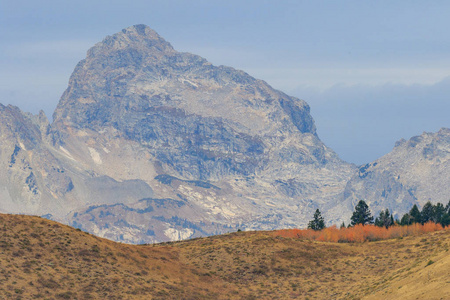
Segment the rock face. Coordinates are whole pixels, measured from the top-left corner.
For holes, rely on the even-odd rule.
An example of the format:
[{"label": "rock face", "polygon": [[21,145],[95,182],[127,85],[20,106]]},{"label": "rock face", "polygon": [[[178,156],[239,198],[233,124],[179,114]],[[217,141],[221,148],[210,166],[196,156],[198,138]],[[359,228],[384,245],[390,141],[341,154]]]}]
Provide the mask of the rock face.
[{"label": "rock face", "polygon": [[[296,163],[323,166],[329,161],[341,163],[334,153],[325,148],[317,138],[314,123],[309,113],[309,106],[303,101],[289,97],[242,72],[226,67],[215,67],[200,57],[190,54],[177,52],[151,29],[141,24],[124,30],[96,45],[88,51],[87,58],[78,64],[54,114],[54,130],[62,134],[59,143],[64,143],[72,135],[92,131],[85,136],[94,137],[100,136],[109,140],[119,138],[137,143],[163,167],[161,171],[190,179],[209,180],[221,180],[230,176],[248,176],[264,170],[274,154],[283,160],[290,159]],[[310,145],[295,146],[303,138],[311,139]],[[100,164],[101,159],[98,155],[96,163]],[[291,152],[295,152],[297,157],[292,157]]]},{"label": "rock face", "polygon": [[348,183],[343,194],[343,207],[339,210],[343,211],[354,206],[359,199],[365,199],[373,212],[377,213],[383,209],[388,208],[399,218],[415,204],[421,207],[428,201],[435,203],[440,202],[446,205],[450,199],[450,129],[443,128],[436,133],[424,133],[420,136],[416,136],[407,141],[403,139],[397,142],[392,152],[371,163],[361,166]]},{"label": "rock face", "polygon": [[54,215],[56,219],[63,219],[68,212],[86,204],[106,203],[131,199],[137,200],[143,197],[152,195],[152,190],[145,182],[138,180],[133,180],[118,182],[106,176],[93,176],[92,171],[84,168],[61,146],[53,146],[51,128],[43,112],[36,116],[24,113],[19,108],[11,106],[6,107],[0,104],[0,132],[2,141],[0,155],[1,170],[0,175],[0,191],[1,209],[5,212]]},{"label": "rock face", "polygon": [[[147,26],[136,25],[106,38],[88,51],[86,58],[77,65],[53,116],[54,122],[50,125],[43,113],[36,116],[26,114],[14,107],[0,107],[0,126],[2,142],[0,149],[0,200],[2,212],[38,214],[64,222],[110,239],[134,243],[145,243],[183,239],[244,229],[272,229],[306,225],[316,208],[320,208],[329,223],[342,222],[352,210],[352,200],[364,195],[362,189],[378,183],[378,177],[360,177],[352,174],[372,172],[373,164],[358,171],[356,167],[343,161],[319,140],[307,103],[273,89],[266,83],[231,67],[214,66],[199,56],[175,51],[172,46]],[[410,199],[404,187],[412,188],[406,176],[402,188],[395,185],[396,180],[386,176],[389,198],[396,202],[402,194],[400,209],[407,208],[418,194],[414,190]],[[403,154],[399,154],[391,160],[401,160]]]}]

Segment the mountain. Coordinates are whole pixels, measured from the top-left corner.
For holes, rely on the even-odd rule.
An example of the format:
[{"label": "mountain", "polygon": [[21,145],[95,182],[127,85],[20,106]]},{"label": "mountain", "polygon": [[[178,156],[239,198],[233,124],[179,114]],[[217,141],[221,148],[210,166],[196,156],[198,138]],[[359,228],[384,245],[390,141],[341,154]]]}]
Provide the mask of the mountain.
[{"label": "mountain", "polygon": [[100,238],[61,224],[38,217],[0,214],[0,271],[0,299],[247,299],[447,299],[450,292],[448,281],[450,270],[450,234],[449,230],[376,242],[354,243],[329,243],[277,237],[273,232],[241,232],[180,242],[148,245],[129,245]]},{"label": "mountain", "polygon": [[307,103],[273,89],[266,83],[238,70],[223,66],[215,66],[199,56],[178,52],[152,29],[143,25],[136,25],[106,38],[89,50],[85,59],[78,63],[55,111],[51,126],[43,114],[31,116],[13,107],[3,107],[2,129],[9,133],[4,139],[2,163],[2,211],[44,215],[111,239],[137,243],[181,239],[243,229],[269,229],[304,225],[316,207],[326,207],[341,192],[356,167],[339,159],[337,155],[320,141]]},{"label": "mountain", "polygon": [[[0,105],[0,211],[8,213],[21,213],[41,215],[110,239],[130,243],[148,243],[193,238],[238,230],[267,230],[280,228],[305,227],[318,207],[329,225],[347,222],[357,200],[367,199],[372,210],[389,208],[400,214],[416,203],[443,201],[448,192],[448,130],[442,129],[433,140],[433,133],[416,141],[400,143],[393,152],[375,162],[359,168],[343,161],[319,139],[309,106],[305,101],[289,96],[242,71],[223,66],[215,66],[199,56],[177,51],[153,30],[144,25],[135,25],[106,38],[88,50],[86,58],[78,63],[58,104],[51,125],[43,112],[33,115],[22,112],[18,107]],[[420,166],[412,168],[411,164],[421,161]]]},{"label": "mountain", "polygon": [[407,141],[403,139],[397,142],[393,150],[381,158],[370,163],[359,167],[358,171],[352,177],[346,185],[343,196],[342,209],[354,207],[358,199],[365,199],[373,212],[377,212],[383,209],[389,208],[393,214],[399,218],[415,204],[421,207],[428,201],[435,203],[440,202],[446,205],[450,200],[450,129],[444,127],[436,133],[429,133],[425,132],[421,135],[413,137]]}]

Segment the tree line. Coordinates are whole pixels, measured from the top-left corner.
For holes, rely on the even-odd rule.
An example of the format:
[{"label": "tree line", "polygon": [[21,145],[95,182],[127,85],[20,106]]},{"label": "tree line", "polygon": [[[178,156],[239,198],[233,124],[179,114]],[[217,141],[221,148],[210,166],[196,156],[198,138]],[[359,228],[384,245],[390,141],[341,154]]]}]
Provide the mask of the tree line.
[{"label": "tree line", "polygon": [[[444,227],[450,225],[450,202],[445,206],[441,203],[433,205],[429,200],[423,207],[421,212],[415,203],[409,212],[404,214],[400,220],[394,220],[392,213],[387,209],[380,211],[379,216],[374,219],[368,206],[364,200],[360,200],[355,207],[351,217],[349,227],[351,227],[359,224],[363,225],[374,224],[375,226],[388,228],[395,225],[405,226],[417,223],[424,224],[430,222],[442,225]],[[321,230],[325,228],[325,221],[321,214],[320,210],[316,209],[312,220],[308,223],[308,229]],[[345,223],[342,223],[341,228],[345,227]]]}]

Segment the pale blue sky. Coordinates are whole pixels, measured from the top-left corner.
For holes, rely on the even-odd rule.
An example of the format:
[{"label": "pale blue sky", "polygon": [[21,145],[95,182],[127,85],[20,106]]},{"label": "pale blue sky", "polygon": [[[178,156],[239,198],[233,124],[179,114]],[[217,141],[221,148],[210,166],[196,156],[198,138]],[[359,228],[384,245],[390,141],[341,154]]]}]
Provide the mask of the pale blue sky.
[{"label": "pale blue sky", "polygon": [[441,127],[450,127],[450,80],[446,79],[450,74],[450,1],[444,1],[173,1],[118,1],[112,0],[92,1],[42,1],[0,0],[0,103],[17,105],[24,110],[35,113],[42,107],[50,117],[66,86],[70,75],[78,61],[83,59],[88,48],[105,37],[131,25],[143,23],[153,28],[178,50],[201,55],[217,65],[227,65],[243,70],[285,92],[306,100],[310,105],[321,139],[345,160],[359,164],[369,162],[389,152],[397,140],[420,134],[424,131],[436,131]]}]

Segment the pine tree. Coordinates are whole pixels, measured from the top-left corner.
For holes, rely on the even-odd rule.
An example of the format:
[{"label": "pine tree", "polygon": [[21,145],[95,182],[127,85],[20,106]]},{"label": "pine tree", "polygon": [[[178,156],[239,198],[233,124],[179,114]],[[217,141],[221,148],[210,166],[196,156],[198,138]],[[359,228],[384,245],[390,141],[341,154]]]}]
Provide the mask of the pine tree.
[{"label": "pine tree", "polygon": [[449,201],[445,208],[445,210],[440,222],[442,226],[450,226],[450,201]]},{"label": "pine tree", "polygon": [[414,205],[411,209],[409,213],[410,217],[412,218],[412,222],[409,224],[416,223],[420,223],[422,222],[421,213],[418,208],[416,204],[414,204]]},{"label": "pine tree", "polygon": [[369,224],[373,224],[373,216],[372,216],[367,204],[362,200],[361,199],[355,207],[355,210],[351,218],[351,225],[353,226],[357,224],[361,224],[364,225]]},{"label": "pine tree", "polygon": [[403,215],[400,221],[400,225],[404,226],[409,225],[411,225],[413,222],[414,218],[410,216],[411,215],[407,213]]},{"label": "pine tree", "polygon": [[321,230],[325,228],[325,224],[324,219],[321,215],[319,209],[316,209],[315,213],[314,214],[313,220],[311,220],[308,224],[308,229],[312,229],[318,231],[316,230]]},{"label": "pine tree", "polygon": [[432,221],[436,223],[441,223],[441,220],[444,215],[446,212],[445,208],[442,204],[438,202],[433,208],[433,212]]},{"label": "pine tree", "polygon": [[430,201],[428,201],[423,207],[421,213],[421,223],[424,224],[430,221],[433,221],[434,213],[434,208]]},{"label": "pine tree", "polygon": [[387,228],[391,226],[393,226],[394,222],[393,217],[390,213],[388,209],[384,210],[386,211],[381,211],[379,217],[378,216],[375,220],[375,225],[379,227],[383,227]]},{"label": "pine tree", "polygon": [[440,224],[443,226],[449,226],[450,224],[450,213],[449,215],[446,211],[442,216],[440,220]]}]

